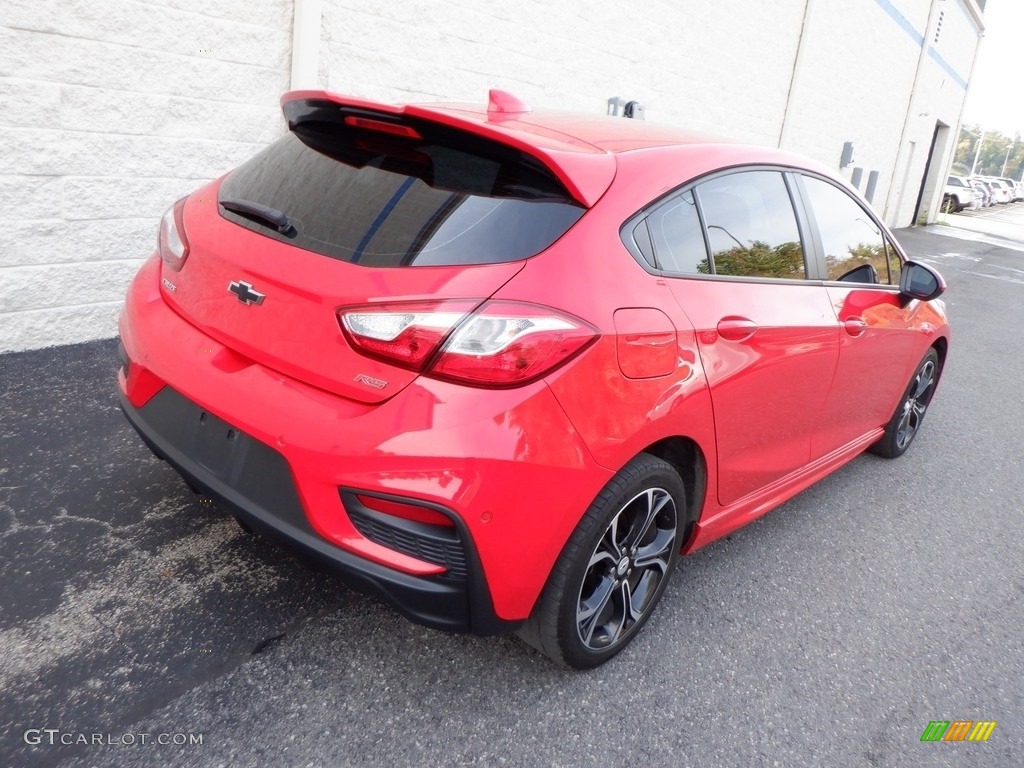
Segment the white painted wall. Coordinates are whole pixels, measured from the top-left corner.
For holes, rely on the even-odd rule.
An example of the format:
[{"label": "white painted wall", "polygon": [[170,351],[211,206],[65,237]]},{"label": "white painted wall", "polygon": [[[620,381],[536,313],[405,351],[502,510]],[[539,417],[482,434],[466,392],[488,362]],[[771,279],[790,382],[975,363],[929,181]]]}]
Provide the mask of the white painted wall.
[{"label": "white painted wall", "polygon": [[[760,144],[779,145],[786,119],[785,146],[836,167],[844,140],[856,142],[858,166],[882,171],[875,207],[890,199],[889,223],[909,224],[917,194],[889,194],[904,176],[919,185],[936,119],[957,128],[965,91],[930,57],[925,55],[910,121],[905,121],[922,49],[882,7],[891,6],[925,37],[932,0],[804,0],[628,3],[621,0],[394,0],[299,0],[321,14],[319,40],[296,36],[303,83],[386,101],[484,101],[489,87],[510,89],[537,107],[603,112],[612,95],[642,101],[649,119]],[[112,336],[127,281],[154,246],[157,219],[176,198],[240,163],[285,129],[277,105],[291,78],[293,0],[63,0],[59,4],[6,0],[0,18],[0,352]],[[974,0],[936,0],[946,11],[936,51],[964,78],[968,77],[978,37],[964,7]],[[795,67],[807,2],[811,2],[798,71]],[[908,166],[905,149],[912,140],[918,148]]]},{"label": "white painted wall", "polygon": [[284,129],[277,102],[287,85],[291,56],[291,0],[65,0],[4,0],[0,17],[0,352],[113,336],[128,281],[154,247],[157,222],[171,202],[243,161]]},{"label": "white painted wall", "polygon": [[604,113],[608,98],[616,95],[643,102],[648,120],[674,123],[743,140],[774,143],[779,132],[805,0],[777,0],[768,4],[743,0],[635,4],[613,0],[561,3],[538,0],[418,0],[384,5],[376,0],[324,0],[324,35],[329,89],[390,101],[452,100],[481,102],[491,86],[513,91],[533,106]]}]

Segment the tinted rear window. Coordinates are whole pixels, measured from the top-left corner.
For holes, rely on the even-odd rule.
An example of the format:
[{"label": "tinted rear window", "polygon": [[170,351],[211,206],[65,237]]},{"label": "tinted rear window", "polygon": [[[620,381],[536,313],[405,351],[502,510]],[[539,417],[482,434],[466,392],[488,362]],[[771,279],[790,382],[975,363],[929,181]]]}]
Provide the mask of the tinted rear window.
[{"label": "tinted rear window", "polygon": [[571,200],[556,178],[532,157],[502,145],[448,129],[413,126],[423,138],[395,137],[382,132],[352,129],[336,121],[315,120],[303,123],[227,176],[218,192],[221,200],[247,200],[286,213],[295,230],[285,236],[257,218],[218,207],[222,217],[261,234],[304,249],[349,262],[378,267],[474,264],[519,260],[534,255],[551,245],[581,217],[586,209]]}]

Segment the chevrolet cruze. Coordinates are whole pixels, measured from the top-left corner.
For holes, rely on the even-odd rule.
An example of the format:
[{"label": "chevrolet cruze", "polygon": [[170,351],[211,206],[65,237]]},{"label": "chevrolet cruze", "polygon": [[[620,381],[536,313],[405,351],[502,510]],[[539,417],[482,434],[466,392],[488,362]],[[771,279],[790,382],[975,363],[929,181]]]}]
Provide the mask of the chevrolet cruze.
[{"label": "chevrolet cruze", "polygon": [[443,630],[489,634],[515,632],[544,653],[574,668],[596,667],[623,649],[650,617],[679,558],[751,521],[865,451],[893,458],[907,450],[921,426],[945,364],[949,341],[939,274],[907,259],[891,233],[841,177],[795,154],[691,136],[674,128],[618,118],[535,112],[511,94],[492,90],[488,105],[388,105],[317,91],[297,91],[281,99],[289,132],[243,165],[174,204],[160,223],[157,252],[142,266],[129,291],[120,323],[123,365],[117,375],[124,413],[152,450],[176,468],[194,489],[216,498],[242,522],[331,567],[351,585],[376,594],[414,621]]}]

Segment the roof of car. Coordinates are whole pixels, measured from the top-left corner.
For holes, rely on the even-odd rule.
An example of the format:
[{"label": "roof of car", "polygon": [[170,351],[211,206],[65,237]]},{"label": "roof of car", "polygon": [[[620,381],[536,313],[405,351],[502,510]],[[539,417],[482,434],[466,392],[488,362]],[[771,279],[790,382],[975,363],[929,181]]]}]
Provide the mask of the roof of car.
[{"label": "roof of car", "polygon": [[496,115],[477,104],[419,104],[418,106],[440,113],[446,113],[480,122],[500,125],[505,130],[536,134],[541,133],[552,139],[579,146],[580,141],[598,150],[615,153],[649,147],[684,144],[733,143],[726,139],[681,129],[667,125],[614,116],[585,114],[553,110],[540,110],[503,116]]},{"label": "roof of car", "polygon": [[[484,125],[498,133],[524,133],[540,146],[557,147],[563,151],[592,152],[619,152],[648,147],[681,144],[733,143],[725,139],[660,124],[618,117],[553,110],[534,110],[511,94],[491,90],[491,104],[443,102],[391,105],[324,91],[293,91],[284,95],[282,103],[305,99],[326,99],[339,104],[382,111],[398,116],[446,118],[457,122]],[[514,100],[516,111],[502,111],[494,102],[495,95]]]}]

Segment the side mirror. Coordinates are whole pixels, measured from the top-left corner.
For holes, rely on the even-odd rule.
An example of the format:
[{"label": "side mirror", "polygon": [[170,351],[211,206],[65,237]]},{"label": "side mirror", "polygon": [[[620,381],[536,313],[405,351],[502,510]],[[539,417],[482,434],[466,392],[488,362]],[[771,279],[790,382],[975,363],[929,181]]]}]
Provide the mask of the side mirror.
[{"label": "side mirror", "polygon": [[937,298],[946,290],[946,283],[937,271],[926,265],[912,261],[908,261],[903,264],[900,279],[900,294],[908,299],[917,299],[923,301],[927,301]]}]

